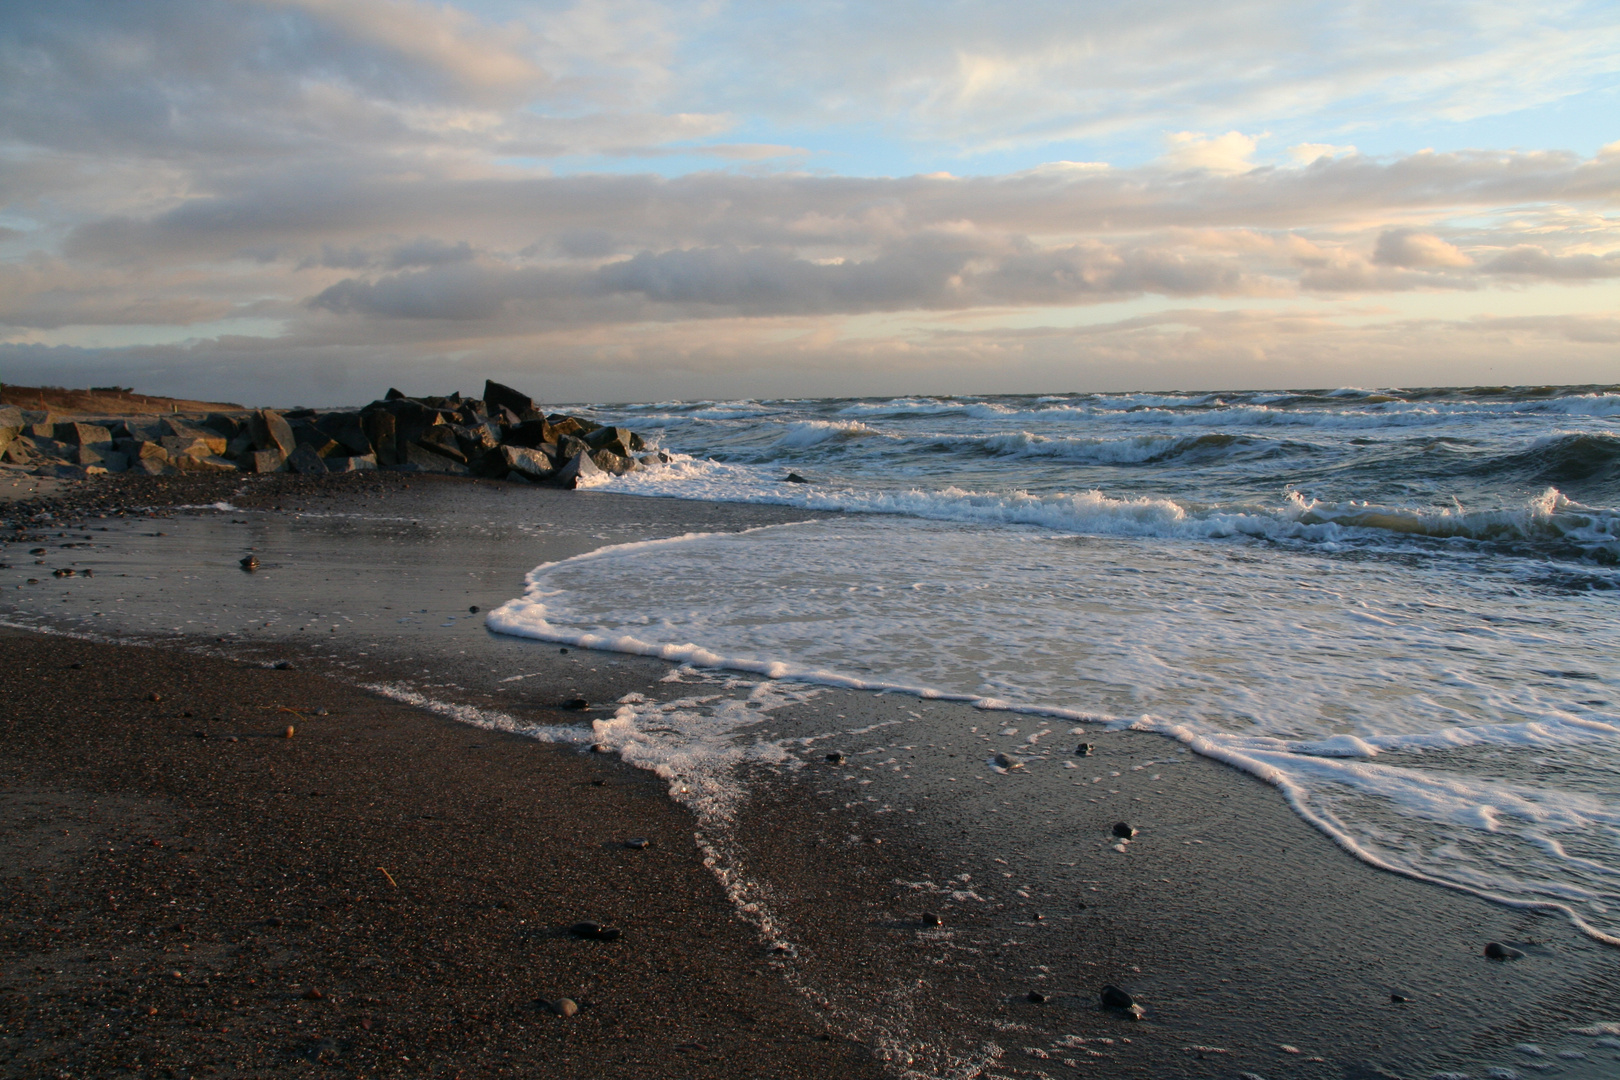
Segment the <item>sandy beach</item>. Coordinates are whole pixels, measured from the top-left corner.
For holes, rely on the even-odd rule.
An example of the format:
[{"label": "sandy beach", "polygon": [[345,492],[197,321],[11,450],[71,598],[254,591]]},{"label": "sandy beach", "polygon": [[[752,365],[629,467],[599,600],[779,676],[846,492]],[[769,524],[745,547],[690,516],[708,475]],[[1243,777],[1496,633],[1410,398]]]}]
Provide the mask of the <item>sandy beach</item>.
[{"label": "sandy beach", "polygon": [[[656,661],[505,639],[447,615],[511,598],[532,566],[613,543],[793,520],[804,512],[378,474],[325,480],[165,478],[79,487],[11,516],[50,512],[7,545],[7,623],[4,648],[4,767],[6,1072],[15,1075],[249,1075],[317,1067],[353,1075],[1427,1077],[1439,1074],[1613,1076],[1619,956],[1562,921],[1370,869],[1299,819],[1272,788],[1146,733],[1096,731],[1083,771],[1108,781],[1082,799],[1057,770],[996,775],[982,766],[988,720],[971,705],[828,689],[781,693],[764,704],[773,727],[818,741],[800,760],[741,766],[747,798],[714,829],[668,797],[669,783],[571,736],[550,744],[403,704],[398,691],[563,732],[607,716],[626,694],[655,700],[762,691]],[[443,555],[452,534],[466,555],[453,572],[399,561],[399,550],[330,515],[362,504],[373,517],[418,525],[417,546]],[[124,611],[116,630],[93,615],[163,566],[162,605],[201,622]],[[371,613],[392,587],[423,619],[385,618],[311,639],[335,613]],[[471,507],[499,504],[537,529],[470,540]],[[1098,1006],[1102,985],[1124,986],[1145,1009],[1141,1021]],[[50,567],[78,565],[74,578],[44,577],[21,552],[50,533]],[[585,919],[622,930],[617,941],[583,941],[568,928]],[[1007,783],[1042,820],[1007,820]],[[233,564],[250,545],[271,571],[244,576]],[[1140,832],[1122,853],[1109,829],[1122,818]],[[1491,940],[1526,954],[1505,964],[1481,954]],[[225,589],[249,611],[202,610]],[[566,1018],[547,1006],[566,996],[579,1010]],[[557,707],[576,695],[594,707],[582,713]],[[278,623],[260,618],[278,589]],[[899,766],[909,786],[884,787]]]}]

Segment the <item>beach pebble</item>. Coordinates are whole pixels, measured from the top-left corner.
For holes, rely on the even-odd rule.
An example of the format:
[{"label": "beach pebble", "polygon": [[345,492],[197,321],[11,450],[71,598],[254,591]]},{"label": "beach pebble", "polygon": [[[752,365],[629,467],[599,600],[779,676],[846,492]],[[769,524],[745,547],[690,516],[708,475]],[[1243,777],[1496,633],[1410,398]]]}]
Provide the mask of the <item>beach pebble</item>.
[{"label": "beach pebble", "polygon": [[162,696],[157,692],[153,692],[148,695],[148,700],[152,702],[159,702],[162,700]]},{"label": "beach pebble", "polygon": [[1521,951],[1495,941],[1486,944],[1483,950],[1483,955],[1489,959],[1506,961],[1522,958],[1525,954]]},{"label": "beach pebble", "polygon": [[319,989],[312,987],[305,991],[302,996],[304,1000],[322,1000],[326,996]]},{"label": "beach pebble", "polygon": [[614,748],[604,743],[595,743],[591,748],[593,753],[604,754],[611,753]]},{"label": "beach pebble", "polygon": [[1393,991],[1390,995],[1390,1001],[1393,1003],[1407,1003],[1412,1000],[1410,997]]},{"label": "beach pebble", "polygon": [[1005,753],[998,752],[992,760],[994,764],[1004,769],[1009,770],[1019,769],[1023,768],[1023,762]]},{"label": "beach pebble", "polygon": [[469,613],[477,614],[480,611],[480,607],[477,605],[471,605],[468,609]]},{"label": "beach pebble", "polygon": [[801,484],[807,484],[811,482],[795,472],[790,472],[783,482]]},{"label": "beach pebble", "polygon": [[293,665],[290,661],[282,660],[272,665],[273,669],[278,670],[293,670]]},{"label": "beach pebble", "polygon": [[570,998],[560,998],[554,1001],[547,1002],[546,1007],[557,1016],[564,1017],[571,1017],[578,1013],[578,1004]]},{"label": "beach pebble", "polygon": [[1076,749],[1075,754],[1079,756],[1091,756],[1094,751],[1093,745],[1089,743],[1080,743]]},{"label": "beach pebble", "polygon": [[260,563],[256,555],[250,554],[241,559],[239,564],[242,569],[247,572],[253,572],[259,567]]},{"label": "beach pebble", "polygon": [[846,760],[844,754],[836,752],[832,752],[825,755],[825,760],[830,763],[837,764],[842,764]]},{"label": "beach pebble", "polygon": [[1100,1001],[1105,1008],[1116,1009],[1131,1009],[1136,1003],[1131,995],[1118,987],[1108,983],[1100,990]]},{"label": "beach pebble", "polygon": [[287,739],[291,739],[295,736],[296,732],[295,726],[290,724],[286,726],[283,737]]},{"label": "beach pebble", "polygon": [[1050,999],[1045,993],[1033,990],[1027,993],[1026,998],[1029,1002],[1036,1004],[1041,1004],[1046,1002]]},{"label": "beach pebble", "polygon": [[583,698],[576,697],[567,700],[561,703],[561,708],[566,710],[579,711],[587,710],[590,706],[588,701]]},{"label": "beach pebble", "polygon": [[921,919],[924,926],[933,927],[937,927],[942,925],[942,920],[941,916],[933,912],[923,912]]},{"label": "beach pebble", "polygon": [[629,839],[624,842],[624,847],[632,849],[645,849],[651,846],[650,839],[637,837]]},{"label": "beach pebble", "polygon": [[622,936],[622,931],[617,928],[607,926],[591,921],[580,921],[571,925],[569,929],[573,935],[587,940],[604,941],[616,941]]},{"label": "beach pebble", "polygon": [[1126,840],[1132,839],[1136,834],[1136,830],[1124,822],[1116,822],[1112,828],[1112,835],[1121,839]]}]

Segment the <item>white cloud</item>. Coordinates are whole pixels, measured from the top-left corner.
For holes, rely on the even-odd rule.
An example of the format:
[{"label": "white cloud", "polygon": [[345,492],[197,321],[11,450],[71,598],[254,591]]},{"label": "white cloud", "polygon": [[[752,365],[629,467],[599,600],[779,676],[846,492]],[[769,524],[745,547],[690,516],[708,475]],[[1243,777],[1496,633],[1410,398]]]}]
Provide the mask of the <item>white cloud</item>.
[{"label": "white cloud", "polygon": [[1167,150],[1162,160],[1167,167],[1180,170],[1200,170],[1215,173],[1231,174],[1246,172],[1255,166],[1250,159],[1256,149],[1259,137],[1246,135],[1236,130],[1210,137],[1197,132],[1179,132],[1166,135]]}]

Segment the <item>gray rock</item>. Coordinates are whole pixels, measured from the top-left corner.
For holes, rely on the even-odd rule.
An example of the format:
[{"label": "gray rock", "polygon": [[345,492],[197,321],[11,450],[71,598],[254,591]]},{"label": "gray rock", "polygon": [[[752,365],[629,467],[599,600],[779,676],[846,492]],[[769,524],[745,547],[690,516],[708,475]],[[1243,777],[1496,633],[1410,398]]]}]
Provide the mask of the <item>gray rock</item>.
[{"label": "gray rock", "polygon": [[155,458],[146,457],[133,460],[128,471],[133,474],[152,476],[160,476],[173,471],[166,461]]},{"label": "gray rock", "polygon": [[221,413],[209,413],[203,421],[203,425],[222,436],[228,440],[232,439],[243,433],[244,429],[243,422],[234,417]]},{"label": "gray rock", "polygon": [[520,446],[502,445],[497,452],[501,463],[508,472],[516,472],[525,479],[531,481],[548,480],[558,472],[553,460],[541,451]]},{"label": "gray rock", "polygon": [[1003,752],[998,752],[992,759],[993,763],[999,767],[1010,771],[1023,768],[1024,762],[1020,759],[1014,757]]},{"label": "gray rock", "polygon": [[78,446],[87,446],[112,442],[112,434],[107,427],[83,423],[60,423],[54,425],[52,437],[58,441]]},{"label": "gray rock", "polygon": [[314,426],[342,447],[348,456],[364,456],[374,453],[374,447],[366,432],[361,416],[358,412],[334,412],[325,414],[316,420]]},{"label": "gray rock", "polygon": [[412,466],[421,471],[445,473],[455,475],[468,475],[470,471],[467,466],[448,457],[413,442],[404,444],[405,454],[402,464]]},{"label": "gray rock", "polygon": [[510,387],[490,380],[486,380],[483,399],[491,412],[504,407],[519,416],[534,409],[534,403],[532,399]]},{"label": "gray rock", "polygon": [[646,448],[643,440],[631,430],[620,427],[601,427],[584,435],[584,441],[594,450],[607,450],[621,457],[629,458]]},{"label": "gray rock", "polygon": [[21,428],[26,422],[23,417],[23,410],[15,406],[0,406],[0,428],[7,427]]},{"label": "gray rock", "polygon": [[397,449],[397,424],[394,416],[388,412],[380,409],[363,413],[362,420],[363,431],[374,449],[379,466],[398,464],[400,460]]},{"label": "gray rock", "polygon": [[278,449],[265,449],[252,452],[248,464],[248,471],[256,473],[270,473],[287,471],[287,456]]},{"label": "gray rock", "polygon": [[586,453],[581,452],[572,456],[557,472],[554,478],[555,482],[564,488],[571,489],[577,488],[580,482],[604,475],[602,471]]},{"label": "gray rock", "polygon": [[253,437],[255,449],[261,451],[273,449],[279,451],[284,458],[290,455],[296,448],[297,443],[290,424],[278,413],[273,410],[261,409],[249,416],[249,428]]},{"label": "gray rock", "polygon": [[345,456],[325,459],[328,471],[335,473],[352,473],[377,471],[378,463],[374,454]]},{"label": "gray rock", "polygon": [[603,449],[592,452],[589,457],[602,472],[617,476],[626,474],[641,467],[633,459],[620,455],[610,450]]},{"label": "gray rock", "polygon": [[1136,834],[1136,830],[1125,822],[1117,822],[1112,827],[1112,835],[1120,839],[1127,840],[1132,839]]},{"label": "gray rock", "polygon": [[1493,941],[1486,944],[1483,951],[1485,957],[1495,960],[1504,961],[1520,959],[1525,955],[1522,951],[1498,942]]},{"label": "gray rock", "polygon": [[324,475],[329,471],[325,462],[314,448],[306,444],[299,444],[286,460],[287,467],[293,472],[303,475]]},{"label": "gray rock", "polygon": [[235,472],[239,470],[238,464],[230,459],[212,455],[206,455],[201,457],[185,456],[174,459],[173,464],[181,473],[214,473]]}]

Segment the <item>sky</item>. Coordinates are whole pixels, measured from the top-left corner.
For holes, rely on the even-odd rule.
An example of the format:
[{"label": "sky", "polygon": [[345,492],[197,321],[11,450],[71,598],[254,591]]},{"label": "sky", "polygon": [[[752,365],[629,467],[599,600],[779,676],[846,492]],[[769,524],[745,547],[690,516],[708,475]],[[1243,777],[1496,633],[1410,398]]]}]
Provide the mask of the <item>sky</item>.
[{"label": "sky", "polygon": [[265,405],[365,403],[392,385],[413,394],[478,392],[488,376],[555,403],[751,397],[1620,382],[1620,7],[1611,0],[1356,2],[1268,0],[784,3],[464,0],[0,0],[0,380],[18,384],[133,386],[143,392]]}]

